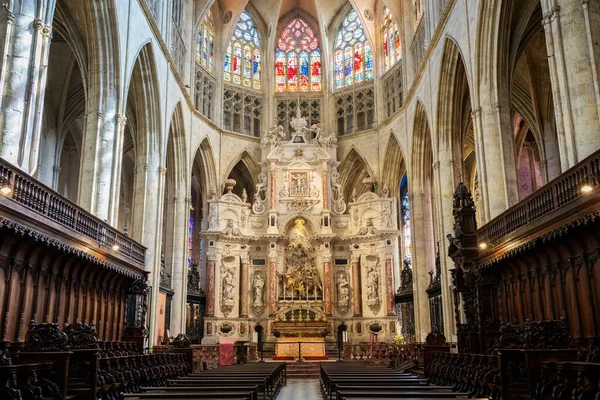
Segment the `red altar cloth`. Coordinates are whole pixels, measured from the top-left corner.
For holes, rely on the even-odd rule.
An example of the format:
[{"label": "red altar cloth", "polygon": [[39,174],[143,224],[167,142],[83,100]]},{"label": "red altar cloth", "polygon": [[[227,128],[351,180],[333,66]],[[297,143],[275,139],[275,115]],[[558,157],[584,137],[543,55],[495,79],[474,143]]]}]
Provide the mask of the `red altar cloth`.
[{"label": "red altar cloth", "polygon": [[234,364],[234,340],[221,340],[219,350],[220,351],[219,364],[222,366],[228,366]]}]

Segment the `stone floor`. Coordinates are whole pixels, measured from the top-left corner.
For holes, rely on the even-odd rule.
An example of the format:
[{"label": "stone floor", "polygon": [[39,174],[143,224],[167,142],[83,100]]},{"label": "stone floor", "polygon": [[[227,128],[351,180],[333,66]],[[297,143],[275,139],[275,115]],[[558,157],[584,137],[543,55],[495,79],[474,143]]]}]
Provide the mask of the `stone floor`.
[{"label": "stone floor", "polygon": [[283,387],[276,400],[319,400],[323,398],[319,388],[319,379],[291,379],[287,381],[287,385]]}]

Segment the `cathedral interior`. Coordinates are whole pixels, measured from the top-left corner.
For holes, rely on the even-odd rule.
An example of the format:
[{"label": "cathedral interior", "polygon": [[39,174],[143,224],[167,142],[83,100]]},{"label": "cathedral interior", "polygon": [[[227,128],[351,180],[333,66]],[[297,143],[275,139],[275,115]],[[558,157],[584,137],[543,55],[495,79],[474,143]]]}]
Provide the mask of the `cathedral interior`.
[{"label": "cathedral interior", "polygon": [[0,11],[0,399],[122,399],[126,398],[349,399],[374,398],[600,399],[600,0],[7,0]]}]

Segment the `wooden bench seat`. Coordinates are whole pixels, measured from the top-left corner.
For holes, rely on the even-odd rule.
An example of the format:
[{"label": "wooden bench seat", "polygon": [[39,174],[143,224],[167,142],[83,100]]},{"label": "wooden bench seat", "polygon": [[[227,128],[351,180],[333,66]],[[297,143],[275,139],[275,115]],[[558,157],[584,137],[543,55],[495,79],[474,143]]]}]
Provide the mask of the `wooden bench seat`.
[{"label": "wooden bench seat", "polygon": [[246,393],[249,400],[257,400],[259,399],[257,386],[246,385],[244,386],[239,385],[233,386],[209,386],[200,388],[196,387],[154,387],[140,393],[126,395],[125,398],[133,398],[137,397],[146,398],[162,398],[161,395],[164,395],[171,399],[189,395],[197,395],[200,393],[204,395],[212,394],[216,397],[233,393]]}]

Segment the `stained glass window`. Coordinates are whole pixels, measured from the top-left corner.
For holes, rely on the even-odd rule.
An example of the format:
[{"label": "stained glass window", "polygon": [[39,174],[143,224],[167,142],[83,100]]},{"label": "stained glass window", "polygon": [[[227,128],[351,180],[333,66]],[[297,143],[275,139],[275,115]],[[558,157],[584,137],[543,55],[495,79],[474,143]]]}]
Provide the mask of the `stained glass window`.
[{"label": "stained glass window", "polygon": [[340,88],[373,79],[373,57],[371,48],[364,31],[356,13],[353,8],[344,19],[336,40],[334,56],[335,60],[335,76],[336,88]]},{"label": "stained glass window", "polygon": [[384,7],[384,19],[382,27],[382,33],[384,57],[384,70],[386,71],[390,69],[395,63],[401,59],[401,51],[399,27],[398,26],[393,19],[388,7]]},{"label": "stained glass window", "polygon": [[193,254],[193,241],[194,225],[194,221],[193,217],[190,217],[189,223],[188,242],[188,266],[192,266]]},{"label": "stained glass window", "polygon": [[244,10],[239,18],[230,43],[225,54],[224,69],[224,81],[250,88],[260,90],[261,86],[261,63],[260,36],[254,24],[251,16]]},{"label": "stained glass window", "polygon": [[407,178],[405,174],[401,181],[399,190],[400,194],[400,212],[402,229],[403,243],[403,252],[405,260],[412,261],[412,238],[411,231],[410,208],[410,203],[408,191]]},{"label": "stained glass window", "polygon": [[214,72],[214,34],[213,17],[210,10],[209,10],[204,18],[197,35],[196,59],[196,63],[207,69],[212,75]]},{"label": "stained glass window", "polygon": [[302,18],[294,18],[290,22],[282,31],[277,43],[275,58],[275,87],[277,92],[316,92],[321,91],[321,55],[319,42],[312,28]]}]

